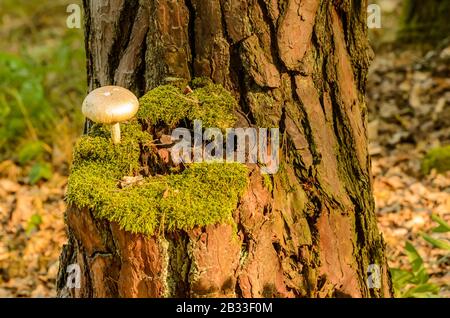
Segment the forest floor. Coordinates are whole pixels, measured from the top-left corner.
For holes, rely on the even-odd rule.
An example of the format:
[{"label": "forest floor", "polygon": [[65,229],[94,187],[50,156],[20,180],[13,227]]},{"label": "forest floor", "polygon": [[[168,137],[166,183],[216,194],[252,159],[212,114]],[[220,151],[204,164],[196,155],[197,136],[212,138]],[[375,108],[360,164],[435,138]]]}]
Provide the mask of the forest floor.
[{"label": "forest floor", "polygon": [[[378,55],[373,63],[368,84],[368,96],[370,115],[369,124],[376,207],[380,228],[387,244],[387,256],[391,267],[406,268],[410,266],[404,250],[405,242],[410,241],[419,251],[434,282],[441,287],[440,297],[450,297],[450,259],[444,259],[444,251],[433,248],[419,236],[421,232],[428,232],[435,226],[429,217],[433,212],[449,222],[450,216],[450,173],[423,175],[420,170],[421,157],[432,147],[450,143],[450,46],[444,49],[428,52],[425,57],[413,51],[398,53],[390,52]],[[29,186],[20,168],[10,161],[4,161],[0,166],[0,297],[55,297],[55,280],[58,270],[58,260],[61,248],[66,241],[64,222],[64,195],[68,177],[55,173],[50,180]]]},{"label": "forest floor", "polygon": [[[450,46],[447,44],[440,48],[428,52],[424,55],[416,51],[390,52],[378,54],[372,65],[368,83],[369,125],[369,136],[371,140],[369,150],[372,156],[372,167],[376,208],[380,227],[387,245],[387,255],[390,267],[407,269],[411,267],[405,252],[405,242],[410,241],[422,257],[426,268],[431,277],[431,281],[441,287],[440,297],[450,297],[450,254],[441,249],[434,248],[422,238],[421,233],[429,233],[437,224],[431,220],[431,215],[435,214],[448,222],[450,218],[450,172],[438,175],[434,170],[428,175],[423,175],[421,168],[421,160],[430,149],[450,144]],[[432,235],[437,238],[449,239],[448,234]]]}]

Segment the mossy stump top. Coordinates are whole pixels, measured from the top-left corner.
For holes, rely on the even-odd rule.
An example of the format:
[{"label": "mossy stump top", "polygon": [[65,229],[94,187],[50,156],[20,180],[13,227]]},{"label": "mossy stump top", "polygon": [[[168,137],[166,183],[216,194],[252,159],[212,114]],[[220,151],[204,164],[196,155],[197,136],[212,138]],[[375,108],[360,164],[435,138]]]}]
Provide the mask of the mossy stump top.
[{"label": "mossy stump top", "polygon": [[[196,226],[204,226],[219,223],[232,222],[232,215],[248,183],[248,171],[245,165],[237,163],[218,163],[208,162],[188,164],[182,172],[151,176],[140,176],[142,154],[151,151],[153,136],[143,126],[165,125],[168,129],[196,120],[202,120],[205,126],[224,129],[233,125],[235,121],[234,112],[238,104],[230,93],[221,86],[213,84],[203,79],[197,79],[192,82],[193,92],[185,95],[180,88],[169,85],[160,86],[150,91],[140,99],[140,107],[137,118],[122,125],[123,134],[121,143],[116,145],[112,143],[108,127],[95,124],[88,134],[81,137],[75,145],[73,163],[69,179],[66,199],[69,204],[82,208],[88,208],[93,212],[95,217],[117,222],[122,229],[135,233],[152,235],[157,232],[178,229],[188,230]],[[124,186],[123,179],[128,177],[139,181]]]}]

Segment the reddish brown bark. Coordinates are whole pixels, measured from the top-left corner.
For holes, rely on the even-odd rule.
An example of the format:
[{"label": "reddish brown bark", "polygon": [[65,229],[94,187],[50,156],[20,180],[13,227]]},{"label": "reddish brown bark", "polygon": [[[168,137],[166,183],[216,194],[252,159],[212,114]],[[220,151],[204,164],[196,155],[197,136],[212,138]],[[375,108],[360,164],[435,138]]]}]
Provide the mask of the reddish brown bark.
[{"label": "reddish brown bark", "polygon": [[[66,215],[70,239],[62,254],[58,287],[60,296],[192,297],[388,297],[392,295],[382,239],[377,228],[371,189],[370,161],[367,150],[365,83],[370,54],[365,25],[366,1],[284,0],[164,0],[154,1],[97,0],[85,2],[89,88],[115,83],[130,88],[140,95],[173,77],[188,79],[205,75],[233,92],[241,105],[239,125],[255,125],[263,127],[280,127],[282,134],[282,170],[272,178],[273,189],[267,189],[257,167],[252,167],[249,187],[233,215],[238,228],[223,224],[161,234],[153,237],[129,234],[107,221],[95,220],[89,211],[70,207]],[[80,263],[83,273],[81,290],[67,289],[65,266],[75,262]],[[381,267],[382,284],[379,289],[369,289],[367,269],[371,263]]]}]

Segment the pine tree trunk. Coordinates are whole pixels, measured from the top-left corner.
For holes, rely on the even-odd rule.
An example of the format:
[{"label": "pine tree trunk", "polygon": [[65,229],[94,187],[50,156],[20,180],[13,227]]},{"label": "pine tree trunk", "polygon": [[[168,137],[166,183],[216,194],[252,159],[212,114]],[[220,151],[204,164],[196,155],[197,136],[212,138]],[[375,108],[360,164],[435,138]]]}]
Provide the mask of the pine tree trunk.
[{"label": "pine tree trunk", "polygon": [[426,1],[416,0],[407,0],[404,2],[403,15],[403,25],[399,33],[400,40],[407,42],[412,42],[422,44],[423,42],[433,44],[450,37],[450,25],[448,22],[448,15],[450,12],[450,0],[430,0]]},{"label": "pine tree trunk", "polygon": [[[256,167],[250,174],[250,186],[233,214],[237,229],[226,223],[184,231],[175,231],[152,237],[124,232],[114,223],[94,218],[91,211],[70,206],[66,216],[70,241],[62,251],[57,293],[63,297],[386,297],[392,296],[390,279],[384,254],[385,246],[377,228],[371,184],[370,161],[367,149],[367,109],[364,98],[366,77],[370,58],[365,21],[366,2],[353,0],[330,1],[320,0],[84,0],[89,88],[112,84],[128,87],[140,95],[173,77],[190,79],[205,75],[233,92],[252,125],[263,127],[280,127],[282,134],[282,169],[272,177],[273,189],[263,186],[263,178]],[[67,265],[77,263],[81,268],[81,288],[67,288]],[[371,288],[367,283],[370,264],[380,266],[381,288]]]}]

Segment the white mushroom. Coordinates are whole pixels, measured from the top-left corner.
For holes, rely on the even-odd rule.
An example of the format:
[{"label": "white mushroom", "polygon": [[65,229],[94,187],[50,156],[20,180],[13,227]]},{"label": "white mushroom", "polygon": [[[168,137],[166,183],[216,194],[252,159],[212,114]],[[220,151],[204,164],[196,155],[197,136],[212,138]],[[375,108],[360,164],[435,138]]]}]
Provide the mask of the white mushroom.
[{"label": "white mushroom", "polygon": [[116,86],[105,86],[96,89],[89,93],[83,102],[82,107],[82,113],[93,122],[112,125],[111,127],[112,139],[114,144],[120,143],[121,136],[120,131],[120,122],[128,120],[134,117],[138,110],[139,106],[139,102],[136,96],[130,91],[122,87]]}]

